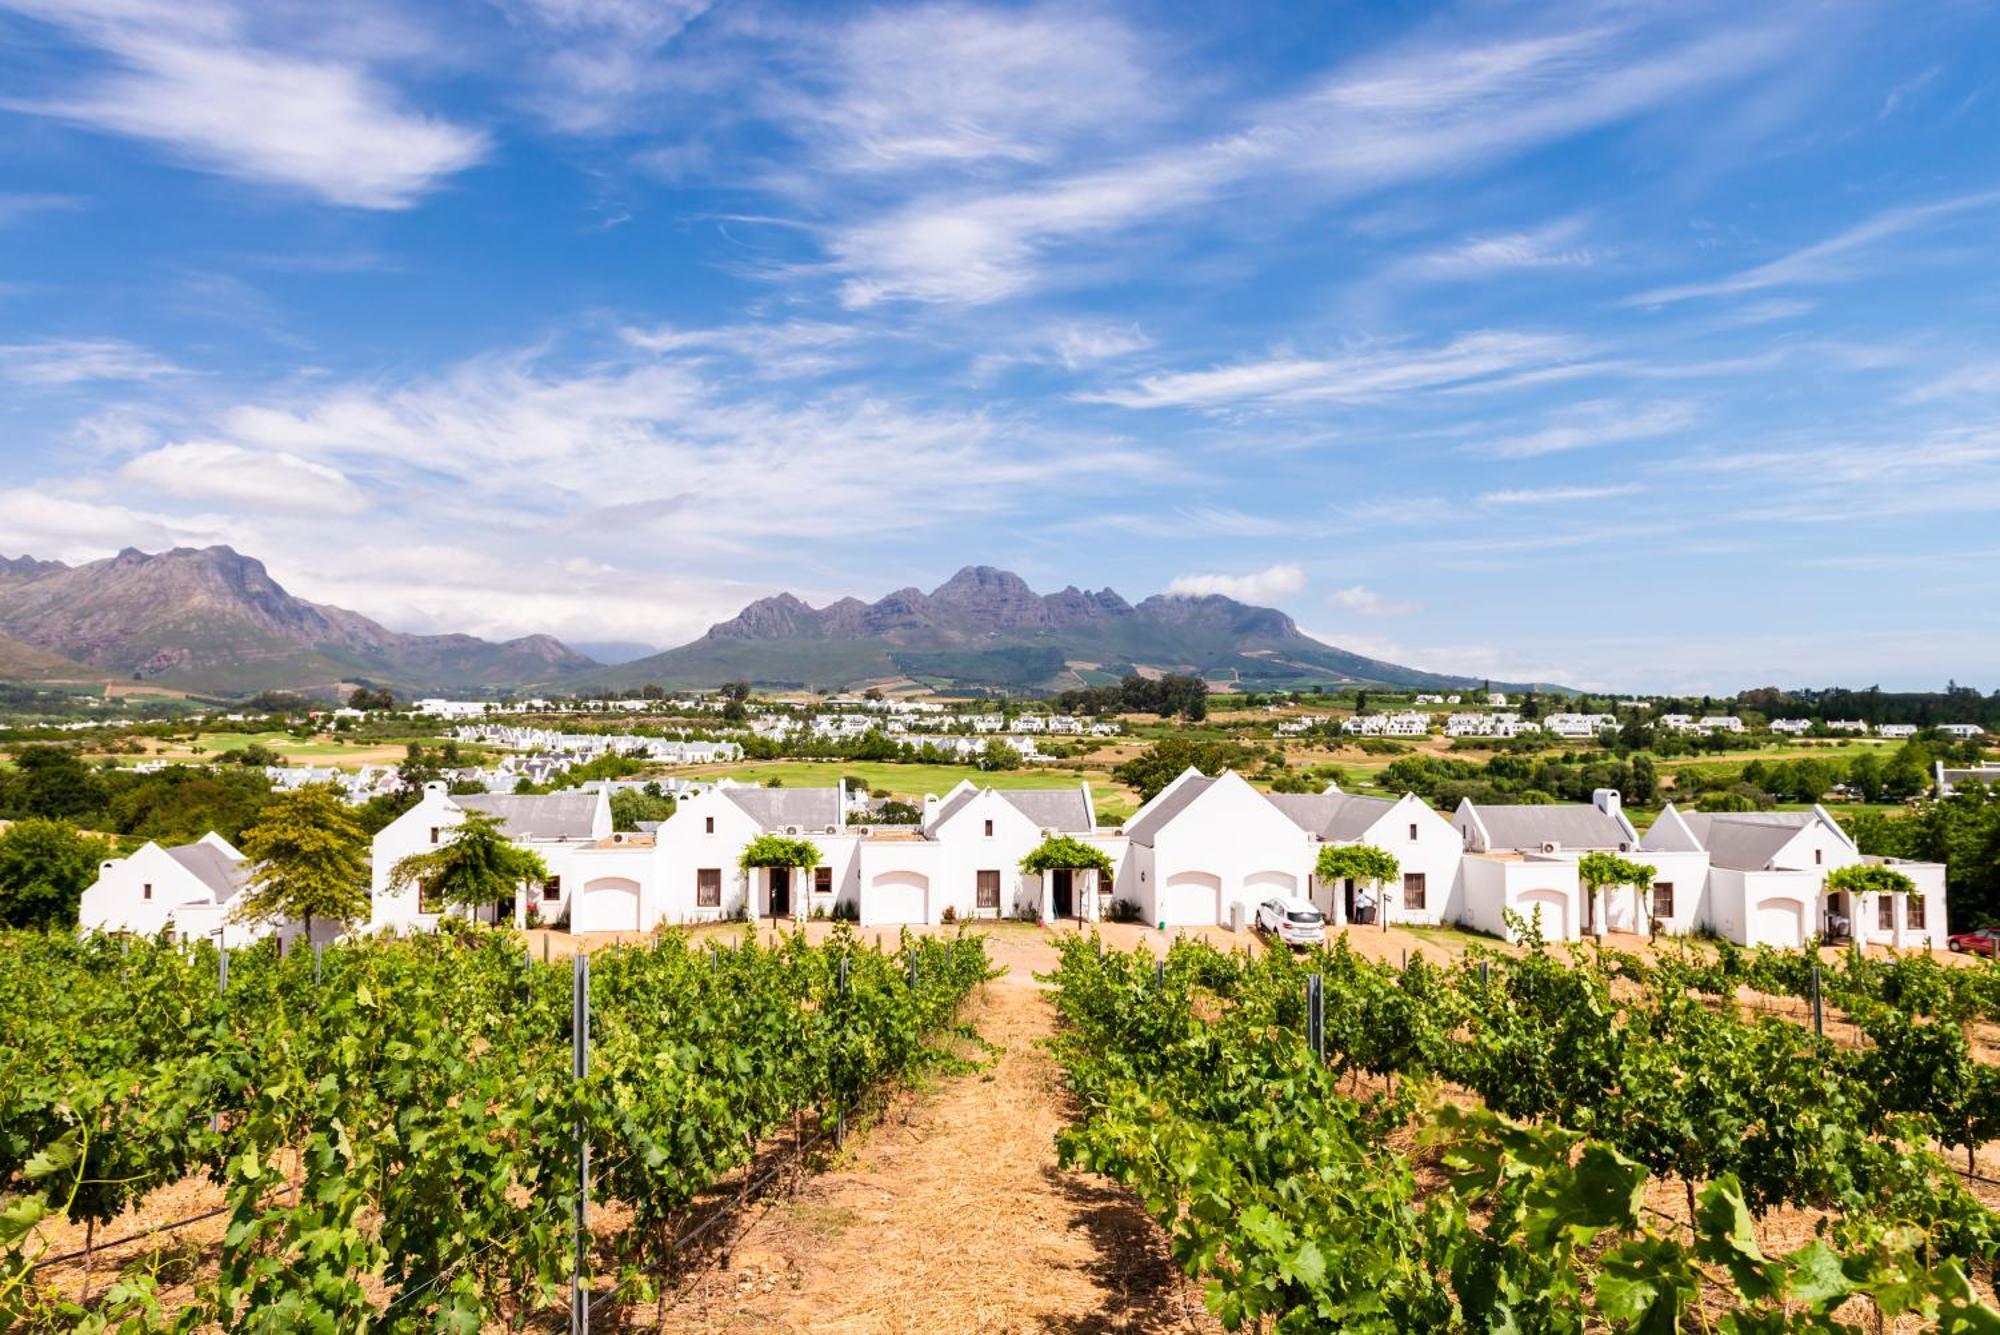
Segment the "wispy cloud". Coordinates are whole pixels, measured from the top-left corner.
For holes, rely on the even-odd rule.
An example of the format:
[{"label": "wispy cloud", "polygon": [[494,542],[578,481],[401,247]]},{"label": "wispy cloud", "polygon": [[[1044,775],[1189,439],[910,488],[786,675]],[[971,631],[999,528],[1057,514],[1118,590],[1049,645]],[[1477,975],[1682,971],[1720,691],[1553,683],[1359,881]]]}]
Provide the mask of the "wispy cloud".
[{"label": "wispy cloud", "polygon": [[1281,564],[1243,575],[1203,574],[1180,576],[1171,581],[1167,589],[1168,594],[1191,597],[1217,595],[1253,603],[1265,603],[1277,598],[1302,592],[1307,586],[1307,575],[1297,564]]},{"label": "wispy cloud", "polygon": [[1548,424],[1532,432],[1483,440],[1470,447],[1479,453],[1502,459],[1523,459],[1583,448],[1665,436],[1687,429],[1699,418],[1695,404],[1677,399],[1634,403],[1611,400],[1592,400],[1567,406],[1551,414]]},{"label": "wispy cloud", "polygon": [[1377,348],[1324,358],[1286,356],[1199,371],[1168,373],[1143,378],[1133,386],[1078,394],[1078,400],[1135,408],[1173,407],[1211,409],[1250,404],[1274,405],[1358,401],[1409,392],[1489,381],[1504,374],[1566,362],[1578,354],[1581,347],[1567,335],[1490,331],[1465,335],[1444,346],[1430,349]]},{"label": "wispy cloud", "polygon": [[60,386],[96,381],[146,381],[187,374],[182,368],[144,348],[118,339],[82,339],[78,340],[50,340],[25,344],[0,345],[0,377],[21,385]]},{"label": "wispy cloud", "polygon": [[1527,506],[1569,504],[1635,494],[1643,489],[1637,484],[1617,484],[1597,486],[1558,486],[1504,489],[1486,492],[1477,497],[1478,504],[1489,506]]},{"label": "wispy cloud", "polygon": [[574,135],[625,131],[643,104],[673,82],[674,72],[661,53],[712,8],[712,0],[502,0],[502,6],[537,53],[526,81],[528,103],[552,128]]},{"label": "wispy cloud", "polygon": [[256,451],[218,442],[189,442],[152,449],[127,463],[119,472],[120,479],[162,495],[249,507],[261,512],[328,516],[357,514],[369,508],[366,498],[338,468],[282,452]]},{"label": "wispy cloud", "polygon": [[488,150],[483,133],[409,109],[363,53],[282,46],[250,38],[246,14],[223,0],[0,0],[3,4],[61,28],[102,55],[103,66],[40,97],[14,91],[7,106],[158,144],[204,169],[224,175],[305,190],[333,203],[381,210],[406,207],[441,180],[477,162]]},{"label": "wispy cloud", "polygon": [[1303,93],[1271,102],[1226,132],[1076,169],[1034,175],[1001,189],[938,191],[833,230],[830,247],[847,305],[864,306],[888,299],[979,304],[1016,295],[1042,282],[1052,252],[1181,216],[1226,192],[1288,189],[1293,197],[1338,201],[1450,172],[1495,165],[1544,143],[1625,119],[1705,87],[1740,77],[1779,57],[1796,34],[1784,26],[1746,27],[1689,41],[1608,25],[1455,45],[1432,42],[1408,46],[1349,65]]},{"label": "wispy cloud", "polygon": [[1599,261],[1601,253],[1578,243],[1587,228],[1582,218],[1565,218],[1530,230],[1474,235],[1447,246],[1414,255],[1392,267],[1393,277],[1434,280],[1474,279],[1510,271],[1589,267]]},{"label": "wispy cloud", "polygon": [[1862,272],[1858,257],[1888,241],[2000,206],[2000,190],[1985,190],[1925,204],[1884,210],[1829,237],[1768,262],[1714,280],[1659,287],[1625,299],[1627,306],[1662,306],[1697,298],[1738,294],[1776,287],[1841,281]]}]

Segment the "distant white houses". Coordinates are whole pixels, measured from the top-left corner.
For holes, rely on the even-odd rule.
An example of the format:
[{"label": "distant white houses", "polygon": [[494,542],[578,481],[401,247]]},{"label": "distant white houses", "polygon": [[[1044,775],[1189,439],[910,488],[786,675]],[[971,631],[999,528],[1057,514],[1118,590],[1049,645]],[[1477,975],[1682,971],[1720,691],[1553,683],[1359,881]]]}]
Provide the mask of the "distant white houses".
[{"label": "distant white houses", "polygon": [[1769,727],[1771,732],[1783,735],[1803,735],[1809,732],[1813,725],[1810,719],[1779,719],[1771,721]]},{"label": "distant white houses", "polygon": [[1984,736],[1986,731],[1980,725],[1967,723],[1948,723],[1938,725],[1937,730],[1941,735],[1963,740]]},{"label": "distant white houses", "polygon": [[1940,761],[1935,764],[1935,786],[1937,797],[1949,797],[1964,790],[1969,785],[1981,785],[1991,788],[2000,788],[2000,765],[1985,763],[1974,766],[1948,766]]},{"label": "distant white houses", "polygon": [[1917,725],[1906,723],[1885,723],[1878,725],[1876,732],[1879,737],[1891,739],[1904,739],[1914,737],[1918,730]]}]

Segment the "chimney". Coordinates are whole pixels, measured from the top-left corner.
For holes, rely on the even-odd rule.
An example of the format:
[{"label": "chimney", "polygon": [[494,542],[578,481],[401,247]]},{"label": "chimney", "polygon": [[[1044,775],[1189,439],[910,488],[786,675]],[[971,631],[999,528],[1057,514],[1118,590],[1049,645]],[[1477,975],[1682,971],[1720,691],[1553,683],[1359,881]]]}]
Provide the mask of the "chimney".
[{"label": "chimney", "polygon": [[1615,818],[1621,813],[1621,796],[1618,790],[1609,788],[1600,788],[1593,791],[1593,803],[1600,811]]}]

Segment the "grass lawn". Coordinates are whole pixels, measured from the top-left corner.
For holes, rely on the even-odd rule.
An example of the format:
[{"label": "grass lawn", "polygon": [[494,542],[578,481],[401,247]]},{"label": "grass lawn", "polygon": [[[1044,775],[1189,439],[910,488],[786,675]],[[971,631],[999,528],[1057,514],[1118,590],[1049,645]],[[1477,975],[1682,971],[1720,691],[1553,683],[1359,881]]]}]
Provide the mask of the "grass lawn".
[{"label": "grass lawn", "polygon": [[1108,810],[1136,808],[1136,795],[1122,785],[1072,769],[1050,767],[1008,772],[986,772],[970,766],[800,760],[759,762],[728,765],[671,768],[668,773],[706,779],[729,778],[740,782],[768,784],[775,780],[792,787],[830,786],[844,777],[853,777],[903,800],[919,801],[927,794],[943,795],[962,780],[999,789],[1057,788],[1089,780],[1102,820]]},{"label": "grass lawn", "polygon": [[[292,761],[331,764],[342,769],[356,769],[369,764],[399,764],[406,756],[406,743],[400,741],[343,743],[323,740],[302,741],[285,732],[241,733],[204,733],[192,744],[184,739],[165,742],[149,738],[141,740],[147,754],[112,756],[123,765],[147,758],[174,760],[211,760],[255,743],[263,745]],[[475,763],[485,753],[479,748],[460,746],[467,764]],[[426,745],[436,745],[440,739],[429,739]],[[192,748],[202,748],[198,754]]]}]

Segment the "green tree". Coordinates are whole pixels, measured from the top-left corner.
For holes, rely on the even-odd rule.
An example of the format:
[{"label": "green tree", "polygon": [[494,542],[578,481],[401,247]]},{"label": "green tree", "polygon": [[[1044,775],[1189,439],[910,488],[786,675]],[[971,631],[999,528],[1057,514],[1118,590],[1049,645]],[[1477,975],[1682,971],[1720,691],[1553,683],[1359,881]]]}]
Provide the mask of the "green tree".
[{"label": "green tree", "polygon": [[1111,860],[1103,850],[1066,835],[1049,835],[1020,861],[1019,868],[1023,873],[1036,874],[1056,870],[1096,870],[1103,876],[1110,876],[1114,870]]},{"label": "green tree", "polygon": [[643,789],[626,789],[613,793],[609,801],[614,831],[636,831],[641,821],[664,821],[672,816],[676,808],[675,799],[660,793],[656,784],[649,784]]},{"label": "green tree", "polygon": [[1642,891],[1651,884],[1657,873],[1654,866],[1634,862],[1602,850],[1594,850],[1583,855],[1578,862],[1578,877],[1590,898],[1591,912],[1595,935],[1602,938],[1608,913],[1597,913],[1594,900],[1599,891],[1612,886],[1630,885]]},{"label": "green tree", "polygon": [[47,745],[24,746],[14,759],[16,774],[13,782],[11,807],[18,816],[77,820],[96,813],[104,803],[103,783],[70,748]]},{"label": "green tree", "polygon": [[1020,768],[1025,761],[1018,749],[998,739],[988,741],[977,763],[980,770],[990,772],[1008,771]]},{"label": "green tree", "polygon": [[115,854],[110,842],[82,834],[70,823],[43,818],[31,818],[17,823],[0,836],[0,925],[16,928],[58,928],[75,926],[81,894],[95,881],[101,863]]},{"label": "green tree", "polygon": [[400,889],[416,884],[422,897],[472,909],[511,897],[522,883],[547,881],[549,870],[540,855],[516,845],[505,834],[498,816],[471,810],[436,848],[404,857],[390,870],[390,886]]},{"label": "green tree", "polygon": [[1114,768],[1111,777],[1135,789],[1143,801],[1149,801],[1189,767],[1207,774],[1219,774],[1223,769],[1240,768],[1256,757],[1232,742],[1202,741],[1184,737],[1170,737],[1154,744],[1145,752]]},{"label": "green tree", "polygon": [[250,865],[250,883],[238,902],[237,915],[245,920],[267,922],[283,918],[301,920],[309,940],[315,916],[347,923],[367,917],[370,907],[367,858],[368,842],[357,819],[333,786],[314,784],[274,797],[243,835],[240,846]]},{"label": "green tree", "polygon": [[1315,865],[1315,876],[1324,884],[1331,885],[1337,881],[1350,879],[1374,886],[1379,923],[1385,931],[1388,925],[1386,886],[1396,881],[1400,875],[1400,865],[1394,855],[1374,845],[1356,844],[1322,846]]},{"label": "green tree", "polygon": [[[804,870],[818,866],[822,860],[821,850],[811,840],[764,833],[750,842],[739,857],[739,867],[746,872],[759,867],[767,868],[784,867]],[[793,912],[798,912],[796,898]]]}]

